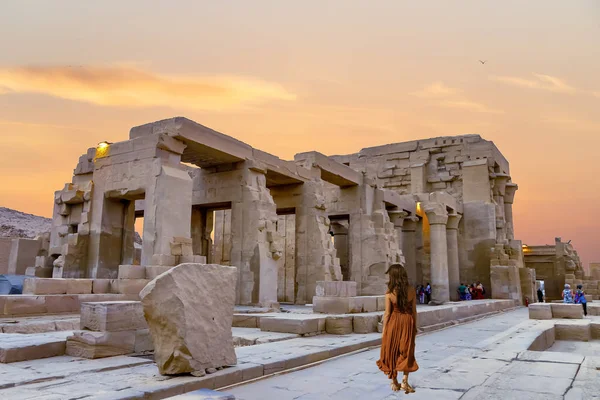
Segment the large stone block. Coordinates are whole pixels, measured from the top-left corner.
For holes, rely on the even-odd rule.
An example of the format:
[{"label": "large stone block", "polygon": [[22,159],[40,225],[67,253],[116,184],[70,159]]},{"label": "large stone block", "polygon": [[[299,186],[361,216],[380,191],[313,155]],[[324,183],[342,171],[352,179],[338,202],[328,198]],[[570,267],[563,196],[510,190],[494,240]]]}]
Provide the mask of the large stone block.
[{"label": "large stone block", "polygon": [[146,319],[150,328],[155,350],[155,360],[161,374],[168,375],[198,371],[203,372],[207,369],[233,365],[237,363],[231,332],[237,280],[237,268],[217,265],[181,264],[150,282],[140,294]]},{"label": "large stone block", "polygon": [[139,294],[142,290],[151,280],[145,279],[115,279],[110,282],[111,291],[112,293],[125,294]]},{"label": "large stone block", "polygon": [[260,329],[263,331],[287,333],[300,334],[304,335],[311,334],[316,334],[325,331],[326,327],[326,317],[318,318],[306,316],[285,316],[279,317],[262,317],[260,320]]},{"label": "large stone block", "polygon": [[135,335],[135,339],[134,352],[137,353],[142,353],[152,351],[154,350],[152,339],[149,329],[141,329],[136,331]]},{"label": "large stone block", "polygon": [[46,312],[50,314],[70,313],[74,313],[79,311],[80,307],[80,300],[79,295],[46,295],[45,300]]},{"label": "large stone block", "polygon": [[105,332],[77,331],[72,334],[74,335],[67,338],[66,350],[66,354],[70,356],[92,359],[108,357],[133,353],[135,348],[136,331]]},{"label": "large stone block", "polygon": [[3,296],[4,302],[4,314],[8,316],[38,314],[42,314],[47,312],[46,303],[46,296],[22,296],[9,295]]},{"label": "large stone block", "polygon": [[348,297],[326,297],[314,296],[313,299],[313,308],[314,312],[328,314],[344,314],[349,313],[350,309],[349,303],[350,301]]},{"label": "large stone block", "polygon": [[533,303],[535,304],[530,304],[528,308],[529,312],[529,319],[546,320],[552,319],[552,313],[551,304],[545,303]]},{"label": "large stone block", "polygon": [[588,342],[591,338],[591,329],[589,321],[585,321],[587,323],[564,323],[556,322],[555,327],[556,339],[559,340],[584,341]]},{"label": "large stone block", "polygon": [[67,294],[67,280],[58,278],[25,278],[23,286],[23,294],[41,295],[62,294]]},{"label": "large stone block", "polygon": [[174,267],[172,266],[167,266],[154,265],[150,266],[146,266],[145,268],[146,272],[146,279],[150,280],[154,279],[161,274],[168,271]]},{"label": "large stone block", "polygon": [[111,280],[109,279],[95,279],[93,280],[92,289],[92,293],[95,294],[105,294],[110,293],[110,284]]},{"label": "large stone block", "polygon": [[81,329],[87,329],[93,331],[120,331],[146,329],[149,328],[144,318],[143,308],[141,302],[135,301],[108,301],[106,302],[93,302],[81,304],[81,312],[80,323]]},{"label": "large stone block", "polygon": [[118,272],[118,279],[146,279],[146,267],[138,265],[120,265]]},{"label": "large stone block", "polygon": [[353,316],[349,315],[341,315],[339,316],[331,316],[327,317],[326,322],[326,332],[329,334],[342,335],[351,334],[353,331]]},{"label": "large stone block", "polygon": [[93,286],[93,279],[67,279],[67,289],[66,294],[91,294]]},{"label": "large stone block", "polygon": [[581,305],[577,304],[553,303],[551,305],[553,319],[554,318],[579,319],[583,319],[583,309]]},{"label": "large stone block", "polygon": [[316,296],[321,297],[352,297],[357,296],[357,283],[352,281],[318,281],[316,288]]},{"label": "large stone block", "polygon": [[234,314],[233,317],[232,327],[255,328],[259,327],[258,319],[261,318],[254,315],[240,314]]},{"label": "large stone block", "polygon": [[353,332],[362,334],[367,333],[377,332],[378,328],[379,318],[380,314],[360,314],[354,315],[353,324]]}]

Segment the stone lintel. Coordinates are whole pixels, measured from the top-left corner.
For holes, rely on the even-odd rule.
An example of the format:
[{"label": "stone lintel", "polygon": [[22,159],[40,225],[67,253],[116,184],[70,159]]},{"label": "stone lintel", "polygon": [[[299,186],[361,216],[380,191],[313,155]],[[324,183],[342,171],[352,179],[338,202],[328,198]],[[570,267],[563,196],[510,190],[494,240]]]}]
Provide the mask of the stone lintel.
[{"label": "stone lintel", "polygon": [[309,152],[296,154],[294,157],[295,162],[308,166],[319,168],[321,172],[321,179],[332,184],[342,187],[357,186],[362,182],[362,175],[361,173],[318,152],[313,151]]},{"label": "stone lintel", "polygon": [[416,214],[416,201],[414,195],[401,195],[396,192],[392,190],[386,189],[381,189],[383,193],[383,199],[384,203],[389,206],[393,206],[406,211],[411,214]]}]

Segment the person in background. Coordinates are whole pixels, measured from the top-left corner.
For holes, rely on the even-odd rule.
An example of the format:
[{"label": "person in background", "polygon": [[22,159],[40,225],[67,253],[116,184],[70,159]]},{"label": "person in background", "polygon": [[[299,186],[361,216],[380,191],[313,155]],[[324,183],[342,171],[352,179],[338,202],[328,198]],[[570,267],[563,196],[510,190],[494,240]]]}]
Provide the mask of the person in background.
[{"label": "person in background", "polygon": [[570,286],[569,284],[565,284],[564,289],[562,293],[563,303],[570,303],[570,304],[574,303],[573,294],[572,289],[571,291]]},{"label": "person in background", "polygon": [[462,283],[461,283],[458,289],[459,297],[462,301],[466,300],[467,291],[467,287]]},{"label": "person in background", "polygon": [[584,316],[587,316],[587,301],[585,297],[585,293],[584,292],[581,284],[579,284],[575,293],[575,297],[574,302],[577,304],[582,304],[584,312]]},{"label": "person in background", "polygon": [[425,288],[426,304],[429,304],[431,300],[432,289],[430,283],[428,282]]},{"label": "person in background", "polygon": [[537,291],[538,302],[543,303],[544,301],[544,295],[542,290],[540,286]]},{"label": "person in background", "polygon": [[419,299],[420,304],[424,304],[425,302],[425,289],[423,285],[420,285],[420,288],[418,293]]},{"label": "person in background", "polygon": [[475,299],[478,300],[484,299],[484,290],[483,285],[479,282],[478,281],[475,287]]}]

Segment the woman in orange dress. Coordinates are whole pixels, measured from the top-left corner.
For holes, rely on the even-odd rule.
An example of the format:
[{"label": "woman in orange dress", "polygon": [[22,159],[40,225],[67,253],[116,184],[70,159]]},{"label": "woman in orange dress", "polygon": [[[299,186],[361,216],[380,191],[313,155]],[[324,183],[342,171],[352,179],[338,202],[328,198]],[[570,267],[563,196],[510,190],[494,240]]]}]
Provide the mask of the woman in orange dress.
[{"label": "woman in orange dress", "polygon": [[[380,358],[377,362],[377,366],[392,380],[391,386],[393,391],[404,390],[407,394],[415,391],[408,383],[408,373],[417,371],[419,367],[415,359],[415,340],[417,333],[416,292],[408,283],[408,278],[405,268],[399,264],[392,264],[386,272],[389,276],[388,289],[386,295],[386,305],[383,320],[383,331]],[[399,372],[403,372],[403,379],[400,385],[396,379]]]}]

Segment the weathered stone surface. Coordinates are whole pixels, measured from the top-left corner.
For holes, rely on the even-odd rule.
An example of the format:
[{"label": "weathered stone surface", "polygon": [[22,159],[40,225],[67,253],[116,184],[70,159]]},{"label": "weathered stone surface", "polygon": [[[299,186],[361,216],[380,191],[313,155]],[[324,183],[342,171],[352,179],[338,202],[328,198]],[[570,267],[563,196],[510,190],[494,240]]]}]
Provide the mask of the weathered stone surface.
[{"label": "weathered stone surface", "polygon": [[552,313],[551,304],[541,303],[533,303],[535,304],[530,304],[528,308],[529,312],[529,319],[533,319],[544,320],[552,319]]},{"label": "weathered stone surface", "polygon": [[71,356],[91,359],[115,356],[134,353],[136,333],[135,331],[103,332],[81,331],[77,331],[72,334],[74,335],[67,338],[66,350],[66,354]]},{"label": "weathered stone surface", "polygon": [[93,280],[89,279],[67,279],[67,285],[66,294],[91,294],[93,286]]},{"label": "weathered stone surface", "polygon": [[353,317],[350,315],[341,315],[339,316],[331,316],[327,317],[326,322],[326,331],[328,334],[343,335],[352,333],[353,329]]},{"label": "weathered stone surface", "polygon": [[110,284],[111,280],[109,279],[94,279],[93,282],[92,288],[92,292],[95,294],[103,294],[110,293]]},{"label": "weathered stone surface", "polygon": [[145,279],[116,279],[112,280],[110,285],[112,293],[125,294],[139,294],[142,290],[151,280]]},{"label": "weathered stone surface", "polygon": [[579,324],[577,323],[573,324],[569,324],[557,322],[555,325],[556,339],[560,340],[587,341],[591,340],[591,330],[589,321],[585,321],[586,323]]},{"label": "weathered stone surface", "polygon": [[145,270],[146,279],[150,280],[154,279],[161,274],[169,270],[174,267],[172,266],[151,265],[153,266],[146,266],[145,268],[146,272]]},{"label": "weathered stone surface", "polygon": [[146,279],[146,267],[138,265],[119,265],[118,278],[120,279]]},{"label": "weathered stone surface", "polygon": [[154,350],[151,334],[149,329],[141,329],[136,331],[135,335],[135,339],[134,352],[137,353],[149,352]]},{"label": "weathered stone surface", "polygon": [[119,331],[147,329],[147,324],[144,318],[144,312],[141,302],[133,301],[108,301],[110,302],[81,303],[81,317],[80,321],[81,329],[86,329],[99,332],[106,331]]},{"label": "weathered stone surface", "polygon": [[325,331],[326,327],[326,317],[317,318],[309,315],[296,315],[298,316],[264,317],[260,319],[260,329],[263,331],[287,333],[300,334],[304,335],[315,334]]},{"label": "weathered stone surface", "polygon": [[239,314],[234,314],[233,317],[232,327],[255,328],[259,327],[258,321],[259,317],[253,315]]},{"label": "weathered stone surface", "polygon": [[353,332],[362,334],[367,333],[378,332],[379,314],[374,314],[368,313],[370,314],[360,314],[354,315],[353,324]]},{"label": "weathered stone surface", "polygon": [[235,290],[237,279],[237,268],[218,265],[182,264],[151,281],[140,294],[146,319],[150,328],[155,350],[155,360],[161,374],[169,375],[197,371],[236,364],[237,360],[234,350],[231,330],[235,297]]},{"label": "weathered stone surface", "polygon": [[553,303],[551,305],[553,319],[554,318],[579,319],[583,319],[583,309],[581,305],[575,304]]},{"label": "weathered stone surface", "polygon": [[49,278],[28,278],[24,280],[23,289],[23,294],[47,295],[50,294],[67,294],[67,280],[63,279]]},{"label": "weathered stone surface", "polygon": [[46,332],[48,333],[26,335],[22,334],[4,334],[0,335],[0,363],[8,363],[52,357],[65,354],[65,349],[66,337],[72,333],[68,332]]},{"label": "weathered stone surface", "polygon": [[316,296],[323,297],[321,296],[330,297],[352,297],[357,296],[357,283],[352,281],[318,281],[316,287]]}]

